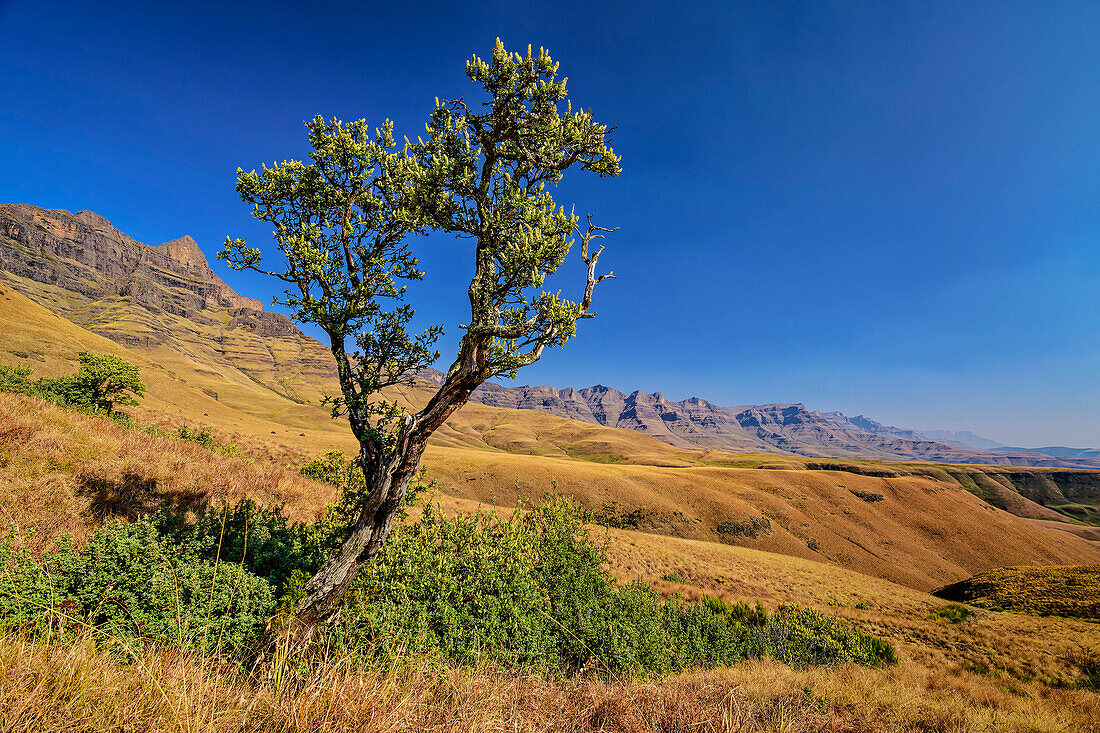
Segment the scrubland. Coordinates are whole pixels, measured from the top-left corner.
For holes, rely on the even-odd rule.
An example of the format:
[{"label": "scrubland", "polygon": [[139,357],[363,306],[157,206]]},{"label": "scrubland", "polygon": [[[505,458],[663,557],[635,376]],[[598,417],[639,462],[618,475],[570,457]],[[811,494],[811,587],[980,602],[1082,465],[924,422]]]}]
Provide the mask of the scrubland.
[{"label": "scrubland", "polygon": [[[763,602],[770,609],[792,602],[831,613],[895,644],[900,664],[879,669],[848,665],[794,669],[767,658],[745,661],[732,667],[645,678],[584,674],[566,676],[412,657],[384,669],[366,667],[336,650],[314,649],[291,665],[279,646],[246,666],[148,642],[107,642],[94,629],[65,637],[13,629],[0,638],[0,731],[389,731],[393,730],[820,731],[1097,731],[1100,697],[1095,691],[1100,626],[1075,620],[1038,617],[973,608],[971,618],[952,624],[934,613],[945,602],[919,590],[819,561],[704,541],[598,527],[591,531],[607,540],[611,569],[622,582],[640,578],[663,594]],[[0,394],[0,504],[7,518],[35,531],[42,549],[64,531],[85,538],[105,516],[133,516],[164,500],[185,507],[246,497],[285,507],[294,518],[314,519],[333,498],[332,488],[301,477],[286,458],[237,434],[241,454],[229,457],[191,442],[129,429],[21,396]],[[441,493],[434,497],[448,513],[476,510],[479,502]]]}]

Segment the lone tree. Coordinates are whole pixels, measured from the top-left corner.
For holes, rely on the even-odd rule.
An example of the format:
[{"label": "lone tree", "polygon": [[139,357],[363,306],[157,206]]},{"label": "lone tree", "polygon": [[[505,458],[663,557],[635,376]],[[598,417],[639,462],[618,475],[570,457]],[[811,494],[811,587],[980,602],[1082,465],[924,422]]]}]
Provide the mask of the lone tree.
[{"label": "lone tree", "polygon": [[137,399],[145,394],[146,388],[141,380],[138,367],[115,355],[109,354],[96,354],[82,350],[78,355],[80,367],[76,374],[56,380],[57,386],[68,402],[104,411],[109,415],[113,413],[115,405],[134,406],[138,404]]},{"label": "lone tree", "polygon": [[[317,324],[327,335],[336,362],[341,394],[327,399],[335,416],[346,415],[361,448],[356,459],[366,478],[358,513],[336,555],[305,584],[306,595],[297,607],[297,617],[306,624],[330,621],[363,563],[380,550],[420,462],[428,439],[486,380],[537,362],[547,346],[561,346],[574,335],[577,321],[595,316],[591,308],[594,287],[612,274],[597,275],[598,250],[592,242],[611,230],[590,224],[582,232],[577,216],[557,205],[549,191],[569,168],[579,167],[602,176],[617,176],[620,161],[608,144],[613,129],[567,103],[566,80],[557,78],[558,66],[545,51],[524,56],[508,52],[499,40],[488,63],[475,56],[466,65],[467,76],[485,92],[481,104],[438,99],[426,126],[428,138],[397,147],[389,120],[372,136],[364,120],[346,124],[317,117],[306,123],[312,150],[309,164],[292,160],[247,173],[238,169],[237,190],[259,220],[271,223],[282,260],[278,270],[264,268],[260,252],[241,239],[228,239],[219,256],[236,269],[252,269],[287,282],[284,302],[298,322]],[[381,389],[411,382],[416,372],[439,358],[434,348],[442,326],[411,334],[412,307],[405,302],[406,283],[424,277],[405,239],[434,229],[472,240],[475,271],[468,288],[471,312],[455,358],[441,386],[423,409],[414,414],[383,398]],[[587,276],[579,302],[539,289],[564,261],[578,234]],[[348,337],[354,338],[355,352],[348,354]]]}]

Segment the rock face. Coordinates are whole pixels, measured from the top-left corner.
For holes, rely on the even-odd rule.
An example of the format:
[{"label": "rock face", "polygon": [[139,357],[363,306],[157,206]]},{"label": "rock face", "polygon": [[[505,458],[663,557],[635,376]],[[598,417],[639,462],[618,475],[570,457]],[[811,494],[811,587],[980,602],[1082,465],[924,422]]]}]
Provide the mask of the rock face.
[{"label": "rock face", "polygon": [[236,307],[263,311],[260,301],[239,295],[214,274],[196,242],[189,235],[152,248],[122,233],[101,216],[87,210],[72,214],[63,210],[47,210],[21,205],[0,205],[0,268],[14,275],[57,287],[92,300],[114,296],[127,297],[145,307],[192,319],[205,309]]},{"label": "rock face", "polygon": [[[1088,451],[1063,456],[1012,449],[985,451],[959,444],[934,441],[913,430],[884,425],[863,416],[849,417],[839,412],[818,412],[791,403],[728,407],[719,406],[698,397],[673,402],[659,392],[652,394],[636,391],[628,395],[602,384],[583,389],[521,386],[512,388],[489,382],[474,392],[470,399],[491,406],[514,409],[530,409],[605,426],[630,429],[652,435],[672,445],[687,448],[712,448],[738,452],[783,453],[818,458],[864,458],[1000,465],[1087,468],[1100,467],[1097,456]],[[430,369],[421,375],[427,382],[442,383],[442,373]]]},{"label": "rock face", "polygon": [[[298,402],[309,402],[335,390],[333,363],[328,349],[306,335],[282,314],[264,311],[260,301],[237,294],[213,272],[197,243],[188,235],[154,247],[130,238],[97,213],[44,209],[21,204],[0,206],[0,278],[32,299],[92,331],[135,349],[170,350],[173,357],[199,364],[210,379],[203,389],[231,400],[233,392],[224,385],[236,377],[258,383]],[[911,430],[882,425],[866,417],[809,411],[802,403],[723,407],[696,397],[674,402],[661,393],[623,392],[601,385],[586,388],[508,387],[488,382],[473,393],[472,400],[495,407],[534,410],[585,422],[646,433],[675,446],[761,453],[784,453],[819,458],[865,458],[1031,466],[1100,467],[1097,451],[1079,450],[1067,457],[1009,448],[985,451],[958,443],[933,441]],[[430,368],[419,375],[426,382],[440,384],[443,374]]]},{"label": "rock face", "polygon": [[230,367],[286,396],[302,401],[319,391],[316,386],[333,378],[331,354],[315,340],[304,335],[285,315],[264,311],[260,301],[240,295],[215,274],[197,243],[187,235],[157,246],[146,245],[119,231],[106,218],[89,211],[48,210],[23,204],[0,205],[0,277],[32,299],[92,331],[132,348],[156,349],[165,346],[208,365],[221,364]]}]

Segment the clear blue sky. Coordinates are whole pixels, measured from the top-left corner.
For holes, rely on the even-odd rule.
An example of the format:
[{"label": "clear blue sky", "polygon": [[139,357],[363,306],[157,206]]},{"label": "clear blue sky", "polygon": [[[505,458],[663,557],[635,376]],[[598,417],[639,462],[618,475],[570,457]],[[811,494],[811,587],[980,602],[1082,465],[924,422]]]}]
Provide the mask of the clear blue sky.
[{"label": "clear blue sky", "polygon": [[[260,12],[232,3],[65,3],[0,0],[0,201],[100,212],[133,237],[155,244],[189,232],[211,256],[228,233],[266,246],[269,236],[234,196],[234,170],[305,154],[303,120],[318,114],[379,122],[389,116],[401,133],[418,134],[435,98],[471,95],[462,67],[471,53],[487,54],[498,35],[511,47],[547,46],[570,79],[571,99],[617,127],[615,141],[625,173],[613,181],[576,176],[559,190],[560,199],[620,229],[604,258],[620,277],[597,292],[599,314],[569,346],[521,374],[520,383],[585,386],[594,383],[733,404],[792,401],[909,427],[967,429],[1018,445],[1100,445],[1100,5],[1093,2],[579,3],[406,3],[274,4]],[[420,315],[458,331],[471,259],[465,244],[436,237],[423,245],[430,280],[419,291]],[[271,283],[230,273],[218,262],[214,269],[242,292],[270,299]],[[556,285],[575,293],[578,271],[570,268]]]}]

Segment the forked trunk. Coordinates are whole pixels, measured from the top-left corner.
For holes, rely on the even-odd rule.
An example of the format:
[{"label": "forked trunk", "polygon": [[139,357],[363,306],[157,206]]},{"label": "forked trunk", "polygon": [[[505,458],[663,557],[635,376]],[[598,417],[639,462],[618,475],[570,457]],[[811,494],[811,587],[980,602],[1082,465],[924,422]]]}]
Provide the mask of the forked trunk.
[{"label": "forked trunk", "polygon": [[404,499],[409,484],[417,472],[425,443],[418,439],[415,443],[399,441],[390,459],[374,468],[364,467],[364,473],[369,484],[369,492],[360,513],[335,557],[320,569],[305,585],[306,595],[296,609],[296,618],[306,625],[324,624],[333,620],[347,591],[355,580],[363,564],[379,552]]}]

